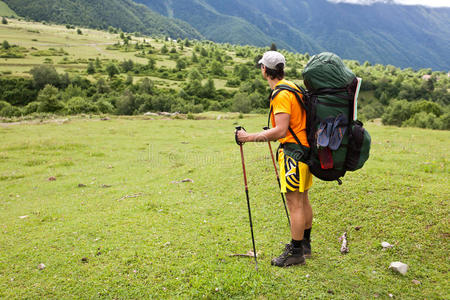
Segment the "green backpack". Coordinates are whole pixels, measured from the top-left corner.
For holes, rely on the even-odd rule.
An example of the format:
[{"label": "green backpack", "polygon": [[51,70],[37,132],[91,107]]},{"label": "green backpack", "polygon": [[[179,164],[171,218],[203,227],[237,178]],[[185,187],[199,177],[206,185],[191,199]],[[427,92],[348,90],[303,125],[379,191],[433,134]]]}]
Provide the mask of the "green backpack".
[{"label": "green backpack", "polygon": [[[297,85],[297,89],[284,85],[277,86],[271,95],[272,99],[282,90],[288,90],[294,93],[300,105],[305,109],[307,116],[306,128],[308,141],[310,148],[304,147],[290,127],[289,130],[297,143],[287,143],[280,145],[288,155],[299,161],[306,163],[314,176],[322,180],[331,181],[337,180],[341,184],[340,178],[344,176],[347,171],[354,171],[360,169],[369,157],[371,138],[368,132],[363,127],[363,123],[355,119],[356,111],[355,95],[358,83],[356,76],[347,68],[339,57],[332,53],[325,52],[312,57],[302,73],[307,91]],[[299,94],[303,94],[303,102]]]}]

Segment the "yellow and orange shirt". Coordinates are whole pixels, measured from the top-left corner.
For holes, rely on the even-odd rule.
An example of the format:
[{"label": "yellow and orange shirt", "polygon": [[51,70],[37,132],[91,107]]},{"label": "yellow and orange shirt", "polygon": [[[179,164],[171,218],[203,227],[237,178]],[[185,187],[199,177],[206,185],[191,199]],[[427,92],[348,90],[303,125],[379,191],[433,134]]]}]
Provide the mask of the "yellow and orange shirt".
[{"label": "yellow and orange shirt", "polygon": [[[306,126],[306,113],[300,105],[297,100],[295,95],[291,92],[287,90],[281,90],[271,101],[270,105],[272,108],[272,114],[270,115],[272,126],[276,127],[275,119],[274,116],[279,113],[286,113],[290,115],[290,126],[302,144],[303,145],[309,147],[307,139]],[[279,139],[279,143],[297,143],[295,139],[292,134],[288,130],[286,137]],[[287,85],[293,88],[297,89],[294,83],[293,83],[284,79],[281,80],[275,85],[274,90],[276,90],[276,86],[281,85]],[[303,100],[303,96],[301,95],[301,96]]]}]

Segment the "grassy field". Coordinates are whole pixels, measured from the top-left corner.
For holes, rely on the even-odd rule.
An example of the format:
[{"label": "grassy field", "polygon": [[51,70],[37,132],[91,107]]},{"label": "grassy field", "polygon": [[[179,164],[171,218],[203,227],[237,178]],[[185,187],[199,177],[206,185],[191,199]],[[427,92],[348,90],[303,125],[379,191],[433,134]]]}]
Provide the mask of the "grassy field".
[{"label": "grassy field", "polygon": [[[0,125],[0,168],[0,298],[111,298],[118,299],[141,298],[237,298],[250,299],[307,298],[360,299],[371,298],[424,299],[448,299],[448,238],[449,172],[448,168],[449,132],[367,125],[373,140],[371,157],[362,170],[347,175],[342,186],[315,180],[310,196],[315,212],[313,231],[313,258],[304,266],[282,269],[270,266],[270,260],[279,253],[290,237],[266,143],[244,145],[257,250],[259,254],[259,270],[255,271],[253,259],[228,255],[250,251],[251,242],[239,151],[234,142],[233,128],[239,123],[251,131],[258,130],[265,123],[265,116],[251,115],[241,120],[233,117],[229,119],[206,114],[211,120],[195,120],[119,118],[108,120],[74,118],[69,120],[36,124]],[[408,263],[410,269],[405,276],[393,273],[388,267],[393,260]],[[350,253],[341,255],[338,237],[348,231]],[[384,240],[395,246],[384,251],[380,244]],[[42,271],[37,268],[41,263],[46,265]],[[191,178],[193,182],[176,182]]]}]

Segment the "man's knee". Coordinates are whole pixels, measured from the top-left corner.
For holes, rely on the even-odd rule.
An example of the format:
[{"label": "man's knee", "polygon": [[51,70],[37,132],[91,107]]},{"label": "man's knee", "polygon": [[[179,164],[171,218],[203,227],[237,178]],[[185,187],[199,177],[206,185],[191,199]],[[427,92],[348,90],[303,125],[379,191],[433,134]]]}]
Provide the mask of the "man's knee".
[{"label": "man's knee", "polygon": [[304,202],[305,197],[306,197],[304,193],[300,193],[299,191],[292,191],[294,192],[290,192],[286,193],[286,199],[289,206],[297,208],[303,208]]}]

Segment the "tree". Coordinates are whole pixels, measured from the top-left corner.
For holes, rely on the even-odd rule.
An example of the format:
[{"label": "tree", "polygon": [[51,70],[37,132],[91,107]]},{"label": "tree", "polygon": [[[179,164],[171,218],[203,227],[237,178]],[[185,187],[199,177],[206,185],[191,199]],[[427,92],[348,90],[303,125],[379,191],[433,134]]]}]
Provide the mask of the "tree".
[{"label": "tree", "polygon": [[95,73],[96,72],[93,62],[91,62],[93,61],[89,62],[87,69],[87,73],[91,75]]},{"label": "tree", "polygon": [[270,49],[272,51],[277,51],[277,47],[275,43],[272,43]]},{"label": "tree", "polygon": [[121,63],[121,67],[122,69],[125,73],[131,71],[134,67],[134,63],[130,58],[129,60],[125,60]]},{"label": "tree", "polygon": [[50,85],[46,85],[43,90],[39,93],[37,100],[40,104],[39,105],[38,112],[51,112],[53,113],[59,111],[64,108],[58,89],[55,87]]},{"label": "tree", "polygon": [[163,54],[167,54],[168,53],[168,49],[166,45],[163,45],[162,49],[161,47],[161,53]]},{"label": "tree", "polygon": [[8,23],[7,19],[4,17],[2,17],[2,23],[3,25],[7,25]]},{"label": "tree", "polygon": [[43,88],[47,85],[51,85],[55,87],[61,86],[60,85],[61,81],[59,75],[56,70],[53,66],[46,65],[42,65],[33,68],[30,70],[31,76],[32,74],[34,86],[38,89],[42,89]]},{"label": "tree", "polygon": [[176,64],[176,69],[180,71],[181,70],[186,68],[186,61],[185,63],[184,59],[177,59]]},{"label": "tree", "polygon": [[140,84],[139,87],[139,92],[143,94],[153,94],[154,87],[154,83],[148,78],[144,78]]},{"label": "tree", "polygon": [[242,64],[241,68],[240,68],[238,73],[239,77],[240,80],[243,81],[247,80],[249,77],[250,73],[247,67],[243,65]]},{"label": "tree", "polygon": [[193,52],[191,61],[194,63],[197,63],[198,62],[198,58],[196,54],[194,53],[196,52]]},{"label": "tree", "polygon": [[81,29],[78,28],[77,30],[77,34],[80,35],[82,35],[82,33]]},{"label": "tree", "polygon": [[112,79],[115,75],[119,74],[119,71],[117,67],[114,63],[110,63],[106,68],[106,71],[110,79]]},{"label": "tree", "polygon": [[150,58],[148,61],[148,67],[150,70],[154,70],[156,65],[156,62],[154,58]]},{"label": "tree", "polygon": [[99,58],[97,56],[95,62],[95,67],[99,69],[100,67],[101,69],[101,62]]},{"label": "tree", "polygon": [[6,50],[10,49],[11,47],[8,41],[6,40],[4,40],[2,44],[2,48]]},{"label": "tree", "polygon": [[211,66],[211,71],[214,75],[218,75],[220,76],[225,74],[223,67],[223,66],[220,62],[214,61]]},{"label": "tree", "polygon": [[384,115],[383,113],[382,120],[383,124],[388,125],[392,125],[401,126],[404,121],[408,120],[411,116],[412,115],[411,110],[411,103],[405,100],[397,100],[397,101],[390,102],[392,103],[386,108]]},{"label": "tree", "polygon": [[128,75],[126,80],[125,83],[127,85],[132,85],[133,83],[133,77],[130,75]]}]

